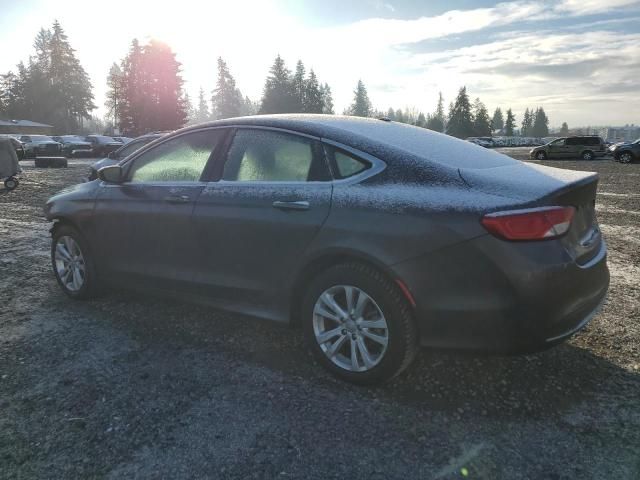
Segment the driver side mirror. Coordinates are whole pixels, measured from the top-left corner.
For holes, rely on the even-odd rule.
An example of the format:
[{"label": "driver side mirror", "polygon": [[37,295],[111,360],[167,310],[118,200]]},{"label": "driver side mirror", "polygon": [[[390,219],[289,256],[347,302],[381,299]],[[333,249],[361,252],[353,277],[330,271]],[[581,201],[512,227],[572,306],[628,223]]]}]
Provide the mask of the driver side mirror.
[{"label": "driver side mirror", "polygon": [[103,181],[109,183],[121,183],[123,180],[123,171],[121,165],[112,165],[110,166],[106,166],[102,168],[98,171],[98,178]]}]

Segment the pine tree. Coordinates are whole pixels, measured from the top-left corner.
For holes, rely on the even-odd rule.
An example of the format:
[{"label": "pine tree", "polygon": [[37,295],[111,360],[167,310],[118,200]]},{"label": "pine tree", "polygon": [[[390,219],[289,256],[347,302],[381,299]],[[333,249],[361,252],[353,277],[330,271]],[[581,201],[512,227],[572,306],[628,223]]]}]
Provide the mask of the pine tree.
[{"label": "pine tree", "polygon": [[309,76],[304,85],[303,106],[302,111],[305,113],[312,113],[319,114],[323,113],[324,104],[323,93],[319,85],[319,82],[313,69],[309,72]]},{"label": "pine tree", "polygon": [[355,91],[354,92],[354,100],[352,104],[349,109],[349,114],[354,116],[367,117],[371,115],[372,108],[371,103],[368,96],[366,88],[363,82],[359,80]]},{"label": "pine tree", "polygon": [[426,128],[439,132],[443,132],[445,129],[445,123],[444,102],[443,97],[440,91],[438,101],[435,113],[432,115],[430,115],[427,121]]},{"label": "pine tree", "polygon": [[548,127],[549,121],[543,108],[539,107],[536,111],[534,116],[532,129],[532,133],[534,137],[540,138],[545,137],[549,135],[549,131]]},{"label": "pine tree", "polygon": [[422,128],[426,128],[427,122],[427,120],[423,112],[420,112],[419,114],[416,122],[415,125],[420,127]]},{"label": "pine tree", "polygon": [[287,68],[283,59],[278,54],[266,80],[260,109],[260,113],[266,114],[273,113],[290,113],[296,111],[297,101],[292,84],[291,73]]},{"label": "pine tree", "polygon": [[532,129],[533,127],[533,113],[527,107],[523,117],[520,136],[525,137],[530,137],[533,133]]},{"label": "pine tree", "polygon": [[251,100],[248,96],[245,96],[241,103],[240,114],[242,116],[247,116],[256,115],[259,110],[259,105],[255,102]]},{"label": "pine tree", "polygon": [[447,127],[447,134],[460,138],[466,138],[474,135],[474,125],[469,98],[466,91],[466,87],[461,87],[455,100],[453,107],[450,111]]},{"label": "pine tree", "polygon": [[569,128],[567,122],[563,122],[560,131],[560,135],[563,136],[568,136],[569,134]]},{"label": "pine tree", "polygon": [[193,119],[194,123],[201,123],[209,121],[211,118],[211,114],[208,103],[205,97],[204,88],[200,87],[198,96],[198,100],[197,105],[194,109],[194,114]]},{"label": "pine tree", "polygon": [[392,121],[396,120],[394,108],[390,107],[387,112],[386,116],[388,119]]},{"label": "pine tree", "polygon": [[107,85],[108,89],[106,97],[105,105],[107,109],[107,117],[110,118],[115,126],[120,125],[121,106],[122,106],[124,94],[123,91],[123,74],[121,68],[114,62],[111,67],[107,79]]},{"label": "pine tree", "polygon": [[510,107],[507,111],[507,113],[506,120],[504,129],[505,131],[505,135],[509,137],[514,136],[515,132],[516,123],[516,119]]},{"label": "pine tree", "polygon": [[491,128],[491,120],[489,116],[488,111],[485,105],[481,101],[478,97],[474,103],[474,111],[473,115],[474,123],[474,132],[476,136],[491,136],[492,129]]},{"label": "pine tree", "polygon": [[195,109],[192,102],[189,94],[185,91],[183,99],[183,102],[187,116],[187,125],[192,125],[196,123],[195,118]]},{"label": "pine tree", "polygon": [[226,62],[220,57],[217,60],[218,75],[216,87],[213,92],[213,95],[211,100],[213,109],[212,113],[215,119],[220,119],[236,117],[240,115],[242,99],[241,95],[236,87],[236,83],[227,66]]},{"label": "pine tree", "polygon": [[292,79],[292,85],[293,93],[295,97],[295,107],[293,113],[299,113],[304,112],[306,102],[305,98],[306,92],[306,78],[305,80],[306,71],[303,62],[299,59],[296,65],[296,69]]},{"label": "pine tree", "polygon": [[493,130],[497,130],[499,131],[504,129],[504,120],[503,113],[500,107],[497,107],[494,112],[493,119],[492,117],[491,125]]},{"label": "pine tree", "polygon": [[326,82],[320,87],[323,104],[322,113],[325,114],[334,114],[334,106],[332,94],[330,86]]},{"label": "pine tree", "polygon": [[397,109],[395,113],[395,121],[396,121],[400,123],[405,123],[406,121],[404,113],[402,110],[403,109]]}]

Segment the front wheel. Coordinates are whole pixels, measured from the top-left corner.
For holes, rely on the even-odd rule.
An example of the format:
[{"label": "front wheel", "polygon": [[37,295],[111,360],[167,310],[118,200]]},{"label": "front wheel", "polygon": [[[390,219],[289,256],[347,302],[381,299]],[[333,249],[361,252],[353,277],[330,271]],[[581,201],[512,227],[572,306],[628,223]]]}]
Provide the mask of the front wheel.
[{"label": "front wheel", "polygon": [[383,382],[402,372],[413,361],[418,349],[418,333],[409,304],[398,287],[383,274],[368,266],[355,263],[334,266],[319,274],[311,283],[307,291],[302,308],[303,326],[307,343],[320,363],[333,374],[352,383],[369,384]]},{"label": "front wheel", "polygon": [[96,296],[98,285],[94,264],[87,243],[76,229],[67,225],[62,225],[54,230],[51,249],[52,264],[55,276],[64,293],[75,299],[87,299]]},{"label": "front wheel", "polygon": [[541,151],[536,153],[536,159],[539,160],[546,160],[547,158],[547,154],[543,151]]},{"label": "front wheel", "polygon": [[618,158],[620,163],[624,163],[627,164],[632,162],[633,160],[633,154],[632,156],[631,152],[622,152],[624,153],[620,154]]}]

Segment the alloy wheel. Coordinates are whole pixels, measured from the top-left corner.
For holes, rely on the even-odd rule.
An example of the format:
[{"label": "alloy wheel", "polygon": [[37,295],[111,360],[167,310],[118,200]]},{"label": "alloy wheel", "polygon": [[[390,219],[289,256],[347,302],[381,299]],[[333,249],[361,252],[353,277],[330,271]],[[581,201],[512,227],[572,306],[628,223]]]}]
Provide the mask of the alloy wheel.
[{"label": "alloy wheel", "polygon": [[348,371],[357,372],[364,372],[370,370],[380,363],[386,353],[389,340],[388,326],[383,312],[374,300],[366,293],[358,287],[346,285],[337,285],[329,288],[320,295],[315,304],[313,311],[313,330],[315,338],[323,353],[337,366]]},{"label": "alloy wheel", "polygon": [[536,156],[537,159],[540,160],[545,160],[546,158],[546,154],[543,152],[538,152]]},{"label": "alloy wheel", "polygon": [[621,154],[619,158],[621,163],[629,163],[632,161],[632,157],[630,153],[628,152],[624,152],[626,153]]},{"label": "alloy wheel", "polygon": [[582,157],[583,159],[587,161],[592,160],[593,156],[594,155],[590,152],[585,152]]},{"label": "alloy wheel", "polygon": [[56,244],[54,257],[56,272],[61,282],[65,288],[72,292],[77,292],[83,287],[86,277],[86,267],[84,257],[78,243],[70,236],[63,236],[58,239]]}]

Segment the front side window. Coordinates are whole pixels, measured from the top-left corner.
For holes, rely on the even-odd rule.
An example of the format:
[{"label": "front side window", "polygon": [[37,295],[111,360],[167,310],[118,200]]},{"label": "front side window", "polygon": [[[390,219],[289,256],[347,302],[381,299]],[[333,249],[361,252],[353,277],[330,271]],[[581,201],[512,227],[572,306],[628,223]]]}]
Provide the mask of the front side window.
[{"label": "front side window", "polygon": [[565,144],[565,139],[559,139],[552,142],[551,141],[551,145],[556,146],[564,146]]},{"label": "front side window", "polygon": [[151,138],[146,138],[142,140],[130,142],[122,147],[117,151],[117,158],[123,159],[144,146],[156,138],[150,137]]},{"label": "front side window", "polygon": [[222,135],[220,131],[205,130],[186,134],[169,140],[160,144],[136,158],[129,173],[130,182],[188,182],[199,181],[210,156],[218,143]]},{"label": "front side window", "polygon": [[311,140],[289,134],[264,130],[241,129],[236,132],[232,145],[229,150],[221,180],[243,182],[303,182],[318,179],[314,167],[313,145]]}]

